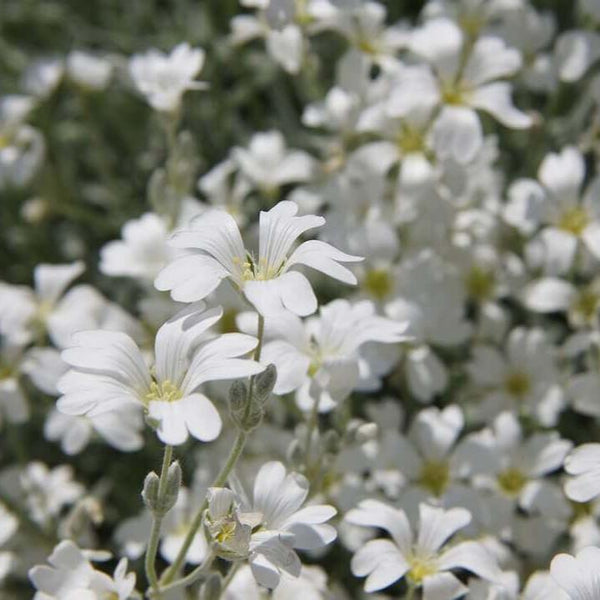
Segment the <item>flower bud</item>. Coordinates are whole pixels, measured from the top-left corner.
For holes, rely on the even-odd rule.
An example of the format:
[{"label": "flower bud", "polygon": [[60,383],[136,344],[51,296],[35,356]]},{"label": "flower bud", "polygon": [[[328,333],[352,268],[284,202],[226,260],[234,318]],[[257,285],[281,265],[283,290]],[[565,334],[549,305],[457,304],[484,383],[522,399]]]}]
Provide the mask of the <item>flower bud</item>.
[{"label": "flower bud", "polygon": [[145,505],[153,512],[155,511],[158,503],[159,477],[153,470],[145,477],[142,493],[141,495]]},{"label": "flower bud", "polygon": [[255,376],[254,391],[256,399],[264,404],[268,399],[276,382],[277,376],[277,371],[274,364],[269,364],[264,371]]},{"label": "flower bud", "polygon": [[166,479],[166,484],[163,495],[158,500],[156,511],[164,515],[175,505],[178,497],[182,479],[182,473],[180,465],[178,461],[174,461],[168,469]]}]

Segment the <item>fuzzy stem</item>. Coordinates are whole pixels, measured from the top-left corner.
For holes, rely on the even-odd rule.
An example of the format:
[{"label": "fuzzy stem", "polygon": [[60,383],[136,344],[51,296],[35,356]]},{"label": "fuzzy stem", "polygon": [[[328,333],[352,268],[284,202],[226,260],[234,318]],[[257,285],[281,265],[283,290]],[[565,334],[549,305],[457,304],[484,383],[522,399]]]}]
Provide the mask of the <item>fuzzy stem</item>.
[{"label": "fuzzy stem", "polygon": [[[172,564],[163,574],[161,578],[160,583],[164,585],[171,583],[184,562],[188,550],[202,522],[203,513],[208,508],[208,500],[206,496],[204,501],[196,513],[187,534],[183,544],[176,558]],[[237,435],[234,443],[226,462],[215,480],[210,487],[223,487],[242,453],[248,437],[246,432],[240,429]],[[258,343],[254,353],[254,360],[258,361],[260,358],[264,333],[264,318],[259,314],[258,329]],[[247,408],[251,401],[254,382],[254,375],[250,380],[247,401]]]},{"label": "fuzzy stem", "polygon": [[[160,598],[160,587],[156,572],[155,564],[157,551],[160,538],[160,533],[162,521],[164,515],[154,513],[151,532],[145,559],[145,565],[146,575],[156,597]],[[159,481],[158,498],[163,499],[166,488],[168,470],[171,463],[173,447],[169,445],[165,445],[161,472]]]}]

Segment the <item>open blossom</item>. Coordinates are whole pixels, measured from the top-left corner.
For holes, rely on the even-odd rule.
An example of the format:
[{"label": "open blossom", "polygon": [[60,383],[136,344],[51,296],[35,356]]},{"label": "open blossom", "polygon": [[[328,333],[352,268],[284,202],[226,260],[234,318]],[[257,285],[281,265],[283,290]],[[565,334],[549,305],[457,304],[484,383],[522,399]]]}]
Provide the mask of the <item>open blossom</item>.
[{"label": "open blossom", "polygon": [[596,178],[582,191],[586,174],[584,157],[576,147],[568,146],[559,153],[550,153],[543,160],[538,170],[538,181],[530,179],[518,179],[509,190],[510,200],[505,209],[505,219],[524,233],[531,233],[539,229],[536,238],[542,242],[545,251],[544,268],[549,275],[565,274],[573,265],[579,250],[586,249],[596,260],[600,260],[600,210],[597,197],[600,193],[600,179]]},{"label": "open blossom", "polygon": [[84,270],[83,262],[78,261],[73,263],[61,265],[39,264],[34,271],[34,290],[24,286],[11,285],[0,282],[0,333],[4,335],[15,344],[26,344],[30,342],[36,337],[45,334],[47,330],[52,338],[54,334],[60,337],[67,325],[70,318],[60,312],[61,304],[61,296],[72,281],[81,275]]},{"label": "open blossom", "polygon": [[198,48],[191,48],[188,43],[180,43],[168,55],[155,49],[150,50],[143,54],[135,55],[130,61],[129,68],[131,76],[136,86],[155,110],[169,112],[177,110],[185,91],[191,89],[204,89],[206,84],[194,80],[202,68],[205,56],[204,51]]},{"label": "open blossom", "polygon": [[213,488],[209,497],[208,526],[213,538],[219,542],[221,551],[238,558],[247,557],[255,579],[261,585],[270,589],[276,588],[284,572],[296,578],[301,574],[301,562],[294,550],[316,550],[332,542],[336,536],[336,530],[326,522],[336,514],[336,509],[328,505],[309,505],[301,508],[308,496],[309,484],[305,477],[296,473],[287,473],[283,463],[272,461],[262,466],[255,479],[252,497],[248,499],[242,489],[236,489],[237,496],[229,490],[221,488]]},{"label": "open blossom", "polygon": [[596,497],[600,496],[600,444],[592,443],[588,443],[580,446],[574,449],[565,460],[565,470],[571,476],[567,481],[565,485],[565,493],[571,499],[577,502],[588,502]]},{"label": "open blossom", "polygon": [[400,579],[405,578],[413,585],[423,587],[423,600],[452,600],[467,592],[467,588],[452,574],[451,570],[462,569],[467,570],[484,579],[494,581],[499,579],[501,573],[495,561],[482,544],[472,541],[464,541],[453,545],[447,544],[448,539],[471,522],[471,514],[464,508],[453,508],[447,511],[424,504],[420,505],[419,531],[415,537],[406,514],[402,511],[375,500],[364,500],[358,508],[347,512],[346,521],[356,525],[384,529],[393,539],[377,539],[369,541],[356,552],[351,563],[352,572],[357,576],[366,577],[365,591],[372,592],[383,589]]},{"label": "open blossom", "polygon": [[295,241],[306,231],[325,224],[325,218],[313,215],[297,216],[298,206],[291,201],[282,201],[270,210],[260,212],[259,252],[257,259],[245,249],[235,218],[222,210],[210,210],[192,220],[189,227],[176,232],[170,241],[173,246],[190,250],[190,254],[173,260],[157,277],[154,285],[160,290],[170,290],[174,300],[185,302],[199,301],[218,288],[224,279],[228,279],[237,287],[262,315],[273,315],[288,310],[301,316],[313,313],[317,307],[317,301],[307,277],[291,268],[300,265],[311,267],[345,283],[356,284],[356,279],[352,272],[339,263],[355,262],[363,259],[342,252],[327,243],[316,240],[305,241],[292,251]]},{"label": "open blossom", "polygon": [[47,559],[51,566],[39,565],[32,568],[28,574],[37,591],[33,600],[100,600],[106,598],[117,600],[126,600],[134,597],[134,592],[136,577],[134,573],[127,574],[127,558],[119,561],[112,578],[103,572],[96,570],[91,563],[87,553],[79,548],[71,540],[66,540],[59,543]]},{"label": "open blossom", "polygon": [[[408,47],[415,53],[429,62],[436,77],[435,85],[427,93],[438,97],[442,109],[433,127],[433,134],[440,156],[450,156],[459,162],[470,162],[481,149],[483,141],[483,130],[476,110],[487,112],[507,127],[518,129],[527,128],[533,123],[530,117],[513,106],[511,98],[512,85],[504,80],[517,72],[522,64],[520,53],[515,48],[509,48],[501,38],[486,35],[478,38],[465,54],[466,37],[456,23],[449,19],[440,17],[428,21],[421,27],[412,32]],[[405,95],[415,94],[410,90],[406,90]]]},{"label": "open blossom", "polygon": [[226,334],[205,342],[207,330],[222,317],[221,308],[206,310],[204,303],[190,305],[158,329],[155,344],[155,363],[152,370],[148,367],[141,352],[133,340],[125,333],[102,331],[83,331],[73,335],[73,345],[62,353],[62,359],[72,367],[59,381],[58,388],[63,395],[57,405],[60,411],[70,415],[101,414],[132,402],[144,408],[149,418],[157,424],[157,434],[164,443],[176,445],[185,442],[189,434],[203,441],[211,441],[219,435],[222,423],[218,412],[210,400],[197,390],[204,382],[250,376],[264,370],[261,364],[240,357],[248,354],[257,344],[256,338],[242,334]]},{"label": "open blossom", "polygon": [[360,354],[360,347],[369,342],[391,344],[401,342],[411,338],[406,333],[408,323],[395,321],[376,315],[374,306],[369,300],[351,304],[344,300],[336,300],[320,308],[320,317],[312,317],[304,323],[292,313],[266,322],[267,332],[275,338],[264,345],[262,356],[264,362],[276,364],[278,375],[274,393],[283,395],[295,390],[298,405],[304,410],[310,410],[316,401],[321,412],[329,411],[340,401],[345,399],[358,385],[366,365]]},{"label": "open blossom", "polygon": [[600,597],[600,548],[594,547],[588,547],[579,551],[576,556],[562,553],[553,558],[550,568],[551,575],[558,585],[567,593],[570,600],[595,600]]},{"label": "open blossom", "polygon": [[280,187],[288,183],[305,181],[310,180],[316,169],[316,161],[308,153],[298,150],[291,150],[286,148],[284,136],[278,131],[268,131],[255,134],[250,141],[248,148],[237,147],[232,150],[232,158],[237,164],[243,174],[251,184],[269,196],[275,194]]}]

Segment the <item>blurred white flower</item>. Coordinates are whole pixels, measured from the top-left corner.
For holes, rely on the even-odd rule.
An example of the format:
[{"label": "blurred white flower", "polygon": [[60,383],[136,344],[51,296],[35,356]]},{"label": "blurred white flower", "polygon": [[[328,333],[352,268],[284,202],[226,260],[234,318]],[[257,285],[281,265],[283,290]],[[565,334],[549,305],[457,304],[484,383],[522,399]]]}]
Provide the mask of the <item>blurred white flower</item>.
[{"label": "blurred white flower", "polygon": [[191,48],[188,43],[181,43],[166,54],[155,49],[149,50],[145,53],[136,55],[131,58],[129,65],[130,74],[136,87],[146,98],[149,104],[157,111],[171,112],[178,111],[184,92],[191,89],[201,90],[206,88],[206,84],[195,80],[204,63],[205,55],[204,50],[197,48]]},{"label": "blurred white flower", "polygon": [[84,88],[97,91],[105,89],[109,83],[113,69],[112,63],[106,58],[79,50],[73,50],[67,57],[66,62],[67,74],[74,82]]},{"label": "blurred white flower", "polygon": [[577,502],[587,502],[600,495],[600,444],[593,443],[589,443],[576,447],[565,460],[565,471],[571,476],[565,484],[565,493],[571,499]]},{"label": "blurred white flower", "polygon": [[266,321],[266,334],[271,340],[264,345],[261,357],[265,364],[273,363],[277,368],[277,381],[273,393],[282,395],[296,390],[296,402],[302,410],[310,410],[316,402],[321,412],[330,411],[357,387],[361,374],[361,364],[360,347],[369,342],[392,344],[410,340],[410,336],[406,334],[408,323],[399,322],[376,315],[374,305],[367,301],[351,304],[344,300],[337,300],[321,307],[319,316],[311,318],[303,323],[298,317],[289,313]]},{"label": "blurred white flower", "polygon": [[76,544],[68,539],[59,543],[47,559],[51,566],[39,565],[32,568],[29,572],[29,578],[37,590],[34,600],[99,600],[103,598],[113,598],[117,600],[126,600],[134,597],[134,592],[136,577],[134,572],[127,574],[127,558],[119,561],[112,578],[94,568],[85,554]]}]

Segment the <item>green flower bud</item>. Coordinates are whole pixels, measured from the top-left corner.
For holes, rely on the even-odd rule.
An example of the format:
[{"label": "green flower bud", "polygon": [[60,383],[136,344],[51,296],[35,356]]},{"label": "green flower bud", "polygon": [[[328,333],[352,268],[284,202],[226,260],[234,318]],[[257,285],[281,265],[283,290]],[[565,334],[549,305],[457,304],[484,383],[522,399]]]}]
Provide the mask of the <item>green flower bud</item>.
[{"label": "green flower bud", "polygon": [[276,368],[274,364],[269,364],[266,369],[255,377],[254,388],[255,399],[264,404],[268,399],[276,382],[277,374]]},{"label": "green flower bud", "polygon": [[167,473],[165,491],[158,501],[156,511],[164,515],[174,506],[177,500],[182,480],[182,471],[178,461],[174,461],[168,469]]},{"label": "green flower bud", "polygon": [[153,512],[155,511],[158,503],[159,477],[153,470],[145,477],[142,493],[141,495],[145,505]]}]

